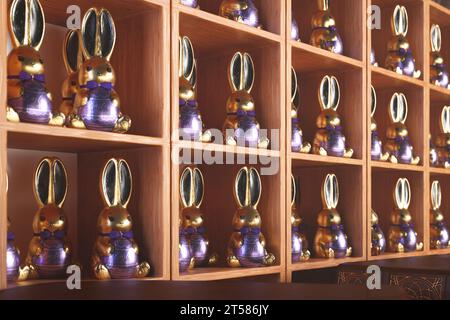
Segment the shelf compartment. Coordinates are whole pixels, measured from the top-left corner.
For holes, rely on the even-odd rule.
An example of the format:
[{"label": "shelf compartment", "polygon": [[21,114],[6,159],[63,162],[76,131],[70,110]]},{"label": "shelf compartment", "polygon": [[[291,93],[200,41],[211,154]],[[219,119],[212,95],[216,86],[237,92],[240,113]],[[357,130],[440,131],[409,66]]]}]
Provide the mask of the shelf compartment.
[{"label": "shelf compartment", "polygon": [[[338,31],[343,40],[344,52],[344,56],[331,53],[337,60],[342,59],[344,62],[349,57],[360,61],[364,61],[365,46],[364,45],[365,33],[366,9],[363,1],[343,0],[345,1],[330,1],[330,12],[335,18]],[[303,0],[288,0],[288,7],[291,7],[292,15],[296,20],[299,26],[300,32],[300,38],[303,43],[310,43],[310,38],[312,30],[311,24],[311,20],[314,14],[318,12],[317,1]],[[291,22],[287,20],[288,30],[290,30]],[[321,51],[329,52],[316,48]],[[290,31],[287,33],[290,35]]]},{"label": "shelf compartment", "polygon": [[450,90],[431,84],[430,85],[430,99],[432,104],[439,103],[444,105],[449,104],[450,104]]},{"label": "shelf compartment", "polygon": [[258,10],[260,22],[262,25],[262,29],[251,27],[219,16],[219,10],[222,0],[199,0],[200,10],[181,5],[179,0],[175,0],[174,5],[177,9],[194,15],[204,17],[212,21],[216,21],[221,24],[233,26],[233,28],[240,29],[247,29],[247,31],[257,33],[271,33],[276,35],[280,35],[284,29],[282,29],[282,19],[284,12],[283,2],[268,0],[255,0],[253,1]]}]

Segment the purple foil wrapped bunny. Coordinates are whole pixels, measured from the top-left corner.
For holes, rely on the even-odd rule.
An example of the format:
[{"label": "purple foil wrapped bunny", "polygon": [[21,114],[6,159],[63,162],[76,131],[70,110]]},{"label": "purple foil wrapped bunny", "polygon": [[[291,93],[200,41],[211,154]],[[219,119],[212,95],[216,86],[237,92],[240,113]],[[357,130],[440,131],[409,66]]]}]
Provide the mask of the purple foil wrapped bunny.
[{"label": "purple foil wrapped bunny", "polygon": [[258,11],[253,1],[251,0],[223,0],[220,6],[219,13],[220,16],[245,24],[249,26],[254,27],[261,28]]},{"label": "purple foil wrapped bunny", "polygon": [[441,54],[441,45],[442,41],[441,30],[439,25],[434,24],[431,29],[431,49],[432,47],[431,58],[430,81],[434,84],[443,88],[450,89],[449,80],[449,74],[447,70],[447,67]]}]

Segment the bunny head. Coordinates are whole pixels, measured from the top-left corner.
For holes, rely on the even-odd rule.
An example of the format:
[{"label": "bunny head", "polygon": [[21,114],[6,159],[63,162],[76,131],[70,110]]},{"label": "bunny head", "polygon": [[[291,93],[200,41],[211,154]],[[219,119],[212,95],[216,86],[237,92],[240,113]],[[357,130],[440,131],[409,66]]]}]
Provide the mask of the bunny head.
[{"label": "bunny head", "polygon": [[116,39],[116,31],[114,22],[112,17],[108,10],[104,9],[91,8],[86,13],[83,19],[81,31],[82,49],[85,60],[79,69],[79,83],[82,87],[91,81],[99,83],[111,83],[113,86],[115,82],[115,73],[113,68],[109,61],[115,45]]},{"label": "bunny head", "polygon": [[68,226],[68,222],[63,211],[62,207],[66,198],[68,181],[67,177],[67,173],[63,163],[59,158],[44,158],[39,163],[36,170],[34,180],[34,193],[40,209],[35,214],[33,222],[33,230],[36,235],[44,231],[54,232],[59,231],[66,231]]},{"label": "bunny head", "polygon": [[434,24],[431,29],[430,35],[432,52],[431,57],[431,64],[434,65],[440,65],[444,64],[444,60],[441,54],[440,55],[442,40],[442,38],[440,26],[436,24]]},{"label": "bunny head", "polygon": [[257,228],[261,227],[261,218],[257,208],[261,195],[262,189],[260,176],[256,168],[243,167],[238,173],[236,177],[234,189],[234,195],[239,207],[234,215],[232,224],[235,230],[239,230],[244,227]]},{"label": "bunny head", "polygon": [[450,106],[444,106],[442,111],[441,114],[441,119],[440,124],[441,132],[445,134],[445,135],[449,135],[450,133]]},{"label": "bunny head", "polygon": [[337,127],[341,125],[340,115],[336,112],[339,105],[340,99],[340,88],[338,80],[333,76],[325,76],[322,80],[320,86],[318,94],[321,108],[322,111],[319,116],[316,122],[318,128]]},{"label": "bunny head", "polygon": [[377,97],[375,89],[372,84],[371,87],[371,101],[370,99],[371,105],[371,131],[376,131],[377,129],[377,124],[374,118],[377,106]]},{"label": "bunny head", "polygon": [[98,219],[97,224],[98,229],[101,234],[108,234],[114,231],[127,232],[132,230],[132,218],[127,209],[127,206],[130,200],[132,191],[132,178],[131,171],[128,164],[125,160],[113,158],[108,160],[102,171],[100,179],[100,192],[102,195],[105,207],[102,211]]},{"label": "bunny head", "polygon": [[62,85],[62,97],[73,97],[77,93],[78,89],[78,71],[80,67],[83,62],[83,57],[80,40],[80,32],[77,30],[69,30],[66,35],[63,47],[63,57],[68,76],[64,81]]},{"label": "bunny head", "polygon": [[336,26],[336,22],[334,18],[331,14],[329,10],[329,0],[317,0],[317,3],[319,11],[312,17],[311,24],[313,29],[316,28],[320,27],[329,28],[335,26]]},{"label": "bunny head", "polygon": [[246,112],[254,110],[255,106],[254,100],[250,93],[253,87],[255,75],[254,74],[254,64],[250,55],[247,53],[236,52],[230,63],[228,71],[229,81],[232,93],[227,102],[227,113],[235,113],[239,110],[242,110]]},{"label": "bunny head", "polygon": [[371,226],[378,225],[379,223],[379,219],[377,214],[372,208],[371,213]]},{"label": "bunny head", "polygon": [[13,49],[8,56],[7,67],[8,75],[18,76],[22,71],[32,75],[39,75],[44,74],[44,63],[38,51],[43,41],[45,30],[45,20],[42,6],[38,0],[14,0],[11,5],[10,10],[9,28]]},{"label": "bunny head", "polygon": [[292,66],[291,69],[291,87],[292,85],[291,92],[291,118],[297,118],[298,114],[297,113],[298,107],[300,103],[300,96],[298,84],[298,80],[297,75],[295,70]]},{"label": "bunny head", "polygon": [[201,171],[195,167],[187,167],[183,172],[180,179],[180,196],[183,207],[182,212],[182,226],[185,228],[191,227],[196,228],[200,227],[203,223],[204,218],[199,208],[203,200],[204,192],[204,180]]},{"label": "bunny head", "polygon": [[194,100],[196,92],[195,93],[197,71],[196,67],[196,63],[194,54],[193,45],[188,37],[185,36],[179,39],[179,98],[185,101]]},{"label": "bunny head", "polygon": [[408,224],[412,222],[412,218],[409,209],[411,197],[411,193],[410,184],[407,178],[399,178],[395,186],[393,196],[394,194],[394,201],[396,210],[391,216],[391,223],[394,225],[404,224]]},{"label": "bunny head", "polygon": [[295,177],[291,174],[291,206],[292,210],[291,219],[291,224],[293,227],[297,227],[301,225],[302,221],[302,220],[299,215],[296,214],[296,202],[299,196],[299,194]]},{"label": "bunny head", "polygon": [[328,227],[341,224],[341,217],[336,209],[338,204],[339,196],[339,189],[338,182],[337,178],[335,174],[328,174],[323,181],[321,194],[323,206],[323,210],[319,214],[317,222],[319,226],[324,227]]},{"label": "bunny head", "polygon": [[408,40],[406,38],[408,31],[408,24],[409,26],[407,9],[403,6],[397,5],[394,10],[391,23],[391,27],[394,38],[389,42],[388,46],[389,50],[396,51],[402,50],[406,52],[410,47]]},{"label": "bunny head", "polygon": [[405,124],[407,119],[408,111],[408,103],[406,97],[403,93],[394,93],[391,99],[390,103],[389,114],[392,124],[388,127],[387,132],[387,139],[394,139],[398,137],[404,138],[408,136],[408,130]]}]

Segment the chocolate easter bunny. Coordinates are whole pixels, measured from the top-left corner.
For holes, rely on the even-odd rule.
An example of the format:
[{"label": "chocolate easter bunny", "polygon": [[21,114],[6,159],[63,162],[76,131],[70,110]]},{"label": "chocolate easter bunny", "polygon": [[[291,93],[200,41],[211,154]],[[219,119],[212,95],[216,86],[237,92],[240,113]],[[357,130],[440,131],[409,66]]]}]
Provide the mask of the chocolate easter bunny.
[{"label": "chocolate easter bunny", "polygon": [[187,241],[191,248],[192,256],[194,260],[194,267],[199,267],[210,266],[216,264],[218,260],[218,254],[210,254],[209,243],[204,225],[204,217],[200,209],[204,194],[204,180],[201,171],[195,167],[187,167],[183,172],[180,179],[180,194],[182,205],[181,215],[182,223],[181,233],[185,235]]},{"label": "chocolate easter bunny", "polygon": [[267,149],[269,144],[269,140],[260,136],[260,126],[256,119],[255,103],[250,93],[252,89],[254,82],[255,73],[253,60],[248,53],[236,52],[230,63],[228,70],[229,81],[232,92],[231,96],[227,99],[227,116],[223,128],[226,144],[230,145],[245,144],[245,146],[257,147],[263,149]]},{"label": "chocolate easter bunny", "polygon": [[247,25],[253,27],[262,28],[259,21],[259,17],[257,8],[252,0],[223,0],[220,6],[219,15],[228,19],[236,21]]},{"label": "chocolate easter bunny", "polygon": [[291,175],[291,225],[292,249],[292,253],[291,257],[293,263],[301,261],[305,261],[309,259],[311,255],[308,249],[308,243],[306,238],[304,234],[300,232],[300,227],[302,223],[302,220],[298,214],[296,206],[296,201],[299,196],[299,192],[297,190],[297,184],[293,175]]},{"label": "chocolate easter bunny", "polygon": [[440,166],[439,165],[439,157],[438,152],[430,134],[429,137],[430,155],[430,165],[434,167]]},{"label": "chocolate easter bunny", "polygon": [[388,249],[392,252],[404,252],[419,251],[423,249],[423,243],[417,241],[417,234],[412,223],[412,217],[409,211],[409,207],[411,198],[411,191],[408,179],[404,178],[399,178],[394,189],[394,198],[395,208],[391,215],[390,221],[391,225],[389,231]]},{"label": "chocolate easter bunny", "polygon": [[34,235],[29,245],[28,255],[26,259],[27,279],[40,278],[63,278],[66,274],[66,270],[71,262],[71,246],[67,234],[68,224],[68,220],[62,208],[66,197],[68,183],[66,170],[62,161],[57,158],[45,158],[40,161],[36,170],[34,181],[34,191],[36,199],[39,205],[39,209],[34,216],[33,225],[33,229]]},{"label": "chocolate easter bunny", "polygon": [[196,96],[196,87],[197,75],[196,62],[192,43],[188,37],[179,38],[179,105],[180,109],[179,123],[180,133],[182,137],[191,140],[198,140],[204,142],[211,142],[211,132],[208,130],[203,133],[203,124]]},{"label": "chocolate easter bunny", "polygon": [[403,6],[397,5],[394,10],[392,18],[391,25],[393,36],[388,44],[388,54],[385,63],[386,68],[400,74],[410,76],[416,78],[420,78],[421,74],[421,71],[416,70],[415,62],[411,48],[406,36],[408,32],[408,26],[409,26],[407,9]]},{"label": "chocolate easter bunny", "polygon": [[375,256],[380,255],[384,253],[386,249],[387,243],[385,236],[379,224],[379,220],[378,216],[374,210],[372,210],[371,213],[371,252],[372,256]]},{"label": "chocolate easter bunny", "polygon": [[334,76],[325,76],[321,83],[318,95],[321,108],[321,112],[316,122],[318,130],[315,136],[313,147],[313,153],[317,154],[349,158],[353,157],[353,149],[346,149],[346,139],[342,131],[342,126],[340,117],[336,110],[338,108],[340,100],[340,89],[338,81]]},{"label": "chocolate easter bunny", "polygon": [[81,46],[81,38],[79,30],[69,30],[66,35],[63,47],[63,57],[68,76],[64,81],[61,88],[62,102],[59,109],[66,117],[68,120],[69,115],[73,113],[75,98],[79,88],[79,75],[78,71],[83,61],[83,56]]},{"label": "chocolate easter bunny", "polygon": [[74,111],[69,118],[69,125],[75,128],[124,133],[130,129],[131,125],[131,119],[127,116],[122,115],[120,108],[120,101],[119,96],[114,88],[115,82],[115,73],[110,61],[111,56],[116,42],[116,32],[114,22],[112,17],[108,10],[104,9],[91,8],[86,13],[83,20],[81,29],[82,49],[85,60],[81,65],[79,69],[79,89],[76,94],[74,106]]},{"label": "chocolate easter bunny", "polygon": [[292,40],[300,42],[300,33],[298,24],[295,18],[293,17],[292,16],[291,29],[291,40]]},{"label": "chocolate easter bunny", "polygon": [[444,216],[441,210],[441,206],[442,198],[440,182],[436,180],[432,182],[431,191],[431,198],[430,227],[431,249],[444,249],[450,247],[450,239],[449,232],[447,226],[445,222]]},{"label": "chocolate easter bunny", "polygon": [[377,161],[387,161],[389,157],[389,153],[383,153],[382,141],[379,136],[377,129],[377,124],[374,118],[374,115],[376,111],[377,105],[377,98],[375,88],[371,85],[371,159]]},{"label": "chocolate easter bunny", "polygon": [[441,117],[440,126],[441,134],[437,136],[436,143],[438,155],[438,161],[439,165],[445,168],[450,168],[450,106],[444,106],[441,113]]},{"label": "chocolate easter bunny", "polygon": [[45,32],[45,19],[42,7],[38,0],[14,0],[11,5],[9,27],[13,48],[9,54],[7,60],[7,120],[13,122],[22,122],[60,126],[64,125],[65,119],[63,113],[57,113],[53,114],[52,105],[52,98],[46,87],[44,62],[40,55],[39,50],[43,40]]},{"label": "chocolate easter bunny", "polygon": [[131,171],[128,164],[125,160],[112,158],[105,165],[102,171],[100,181],[100,189],[105,207],[100,214],[97,221],[97,227],[99,234],[94,245],[92,257],[92,269],[95,276],[98,280],[113,279],[140,278],[146,277],[150,271],[150,265],[146,262],[139,263],[139,251],[138,246],[134,239],[133,232],[133,220],[127,208],[132,192],[132,178]]},{"label": "chocolate easter bunny", "polygon": [[310,41],[311,45],[339,54],[343,54],[343,43],[342,39],[337,30],[336,22],[333,16],[330,12],[329,7],[329,0],[317,0],[317,3],[319,11],[313,15],[311,22],[312,30]]},{"label": "chocolate easter bunny", "polygon": [[377,61],[376,60],[375,50],[372,47],[370,55],[370,62],[372,66],[377,67],[379,66]]},{"label": "chocolate easter bunny", "polygon": [[292,152],[309,153],[311,149],[311,144],[303,141],[303,134],[301,129],[299,125],[298,114],[299,96],[300,98],[299,92],[297,76],[294,68],[292,66],[291,71],[292,84],[291,99],[291,113],[292,133],[291,148]]},{"label": "chocolate easter bunny", "polygon": [[227,262],[230,267],[258,267],[267,266],[275,264],[275,256],[266,251],[266,241],[261,229],[261,216],[257,209],[261,194],[262,189],[261,180],[258,171],[254,168],[243,167],[238,173],[235,180],[234,193],[236,201],[239,206],[234,215],[232,223],[234,230],[228,245],[228,253]]},{"label": "chocolate easter bunny", "polygon": [[408,105],[406,97],[403,93],[394,93],[390,102],[389,115],[391,120],[391,124],[387,130],[387,140],[385,146],[385,152],[390,155],[390,162],[397,163],[417,165],[420,161],[420,157],[413,155],[413,147],[410,141],[407,128],[405,124],[408,113]]},{"label": "chocolate easter bunny", "polygon": [[345,233],[340,214],[338,213],[337,208],[339,197],[339,190],[337,177],[333,174],[328,174],[323,181],[321,194],[322,198],[323,208],[319,214],[317,219],[318,227],[315,237],[314,246],[316,256],[320,258],[337,258],[350,257],[352,254],[352,247],[349,246],[347,236]]},{"label": "chocolate easter bunny", "polygon": [[444,88],[450,89],[449,78],[449,74],[446,69],[446,65],[443,57],[440,52],[441,50],[442,39],[440,26],[435,24],[431,27],[431,35],[430,33],[432,53],[431,54],[431,60],[430,79],[431,83]]},{"label": "chocolate easter bunny", "polygon": [[180,0],[180,2],[181,4],[192,8],[196,8],[199,9],[199,7],[198,0]]}]

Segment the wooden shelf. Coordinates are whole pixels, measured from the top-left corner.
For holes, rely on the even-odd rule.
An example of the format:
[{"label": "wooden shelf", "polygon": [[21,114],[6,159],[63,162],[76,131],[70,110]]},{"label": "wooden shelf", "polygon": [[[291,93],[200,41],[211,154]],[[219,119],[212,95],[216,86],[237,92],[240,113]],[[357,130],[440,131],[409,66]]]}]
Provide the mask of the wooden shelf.
[{"label": "wooden shelf", "polygon": [[243,155],[250,155],[264,157],[273,157],[280,158],[280,152],[275,150],[244,147],[224,145],[220,144],[210,143],[205,143],[189,141],[177,141],[173,143],[173,147],[180,149],[189,149],[201,151],[206,151],[218,153],[229,153]]},{"label": "wooden shelf", "polygon": [[424,255],[428,253],[424,251],[417,251],[417,252],[397,253],[392,253],[388,252],[378,256],[369,256],[368,259],[370,261],[382,260],[389,259],[398,259],[412,257],[416,257]]},{"label": "wooden shelf", "polygon": [[370,66],[372,74],[372,84],[380,88],[408,88],[412,87],[417,88],[423,88],[425,85],[424,81],[407,76],[398,74],[397,73],[380,67]]},{"label": "wooden shelf", "polygon": [[340,265],[345,263],[358,262],[365,261],[365,259],[360,257],[358,258],[348,257],[350,258],[334,259],[321,259],[313,258],[305,262],[294,263],[289,265],[290,272],[319,269],[336,267]]},{"label": "wooden shelf", "polygon": [[364,163],[363,160],[355,159],[350,159],[337,157],[325,156],[310,154],[298,153],[290,152],[289,157],[295,162],[295,166],[302,166],[306,167],[313,166],[331,166],[340,165],[359,166],[363,166]]},{"label": "wooden shelf", "polygon": [[434,21],[442,26],[450,26],[450,9],[449,9],[438,3],[432,0],[426,0],[428,3],[430,7],[430,12],[431,20]]},{"label": "wooden shelf", "polygon": [[450,175],[450,169],[435,167],[430,167],[429,170],[430,174],[437,174],[446,175]]},{"label": "wooden shelf", "polygon": [[430,84],[430,99],[432,104],[438,103],[441,104],[445,105],[446,104],[450,104],[450,89],[446,89],[435,85],[434,84]]},{"label": "wooden shelf", "polygon": [[282,266],[270,266],[272,267],[250,268],[245,268],[231,269],[227,267],[223,268],[198,268],[188,272],[180,274],[177,278],[174,278],[174,280],[187,281],[212,281],[230,279],[252,277],[270,275],[278,274],[282,273]]},{"label": "wooden shelf", "polygon": [[419,165],[397,164],[389,162],[375,161],[371,161],[371,166],[374,172],[375,171],[383,171],[387,170],[400,171],[405,171],[422,172],[424,171],[424,167],[420,165]]}]

